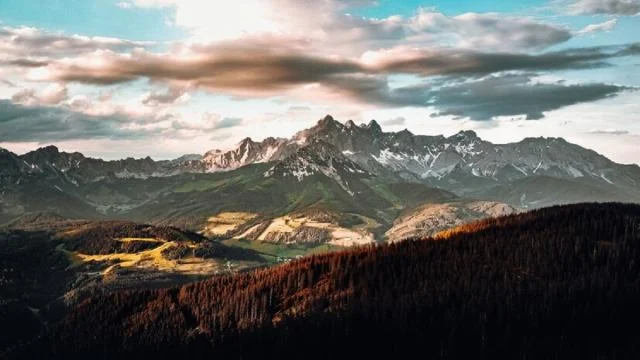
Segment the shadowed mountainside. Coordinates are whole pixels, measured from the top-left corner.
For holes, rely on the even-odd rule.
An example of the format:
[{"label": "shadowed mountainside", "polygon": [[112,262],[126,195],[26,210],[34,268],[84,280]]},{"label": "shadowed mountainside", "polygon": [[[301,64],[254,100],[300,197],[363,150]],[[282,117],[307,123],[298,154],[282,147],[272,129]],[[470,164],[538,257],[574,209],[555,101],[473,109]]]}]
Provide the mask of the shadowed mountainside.
[{"label": "shadowed mountainside", "polygon": [[169,357],[209,358],[216,355],[228,358],[274,358],[279,357],[338,358],[422,355],[426,358],[634,358],[640,354],[640,334],[635,326],[640,319],[640,206],[616,204],[582,204],[541,209],[532,212],[482,221],[439,234],[436,241],[430,239],[367,247],[307,258],[274,268],[229,277],[225,276],[173,289],[149,291],[128,291],[88,299],[71,312],[37,351],[50,351],[57,358],[80,358],[99,352],[107,358],[123,357],[134,358],[154,356]]}]

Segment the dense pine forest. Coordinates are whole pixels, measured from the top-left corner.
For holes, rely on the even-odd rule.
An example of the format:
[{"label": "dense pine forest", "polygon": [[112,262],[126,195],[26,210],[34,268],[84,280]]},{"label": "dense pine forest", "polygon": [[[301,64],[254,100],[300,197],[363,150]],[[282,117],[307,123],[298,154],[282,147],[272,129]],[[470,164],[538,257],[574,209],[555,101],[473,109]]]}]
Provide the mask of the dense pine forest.
[{"label": "dense pine forest", "polygon": [[36,358],[45,353],[51,358],[112,358],[265,359],[278,358],[417,357],[431,359],[480,358],[535,359],[623,359],[640,357],[640,206],[616,204],[586,204],[542,209],[508,217],[482,221],[450,231],[431,239],[417,239],[396,244],[374,246],[307,258],[280,266],[232,276],[223,276],[173,289],[129,291],[86,299],[24,357]]}]

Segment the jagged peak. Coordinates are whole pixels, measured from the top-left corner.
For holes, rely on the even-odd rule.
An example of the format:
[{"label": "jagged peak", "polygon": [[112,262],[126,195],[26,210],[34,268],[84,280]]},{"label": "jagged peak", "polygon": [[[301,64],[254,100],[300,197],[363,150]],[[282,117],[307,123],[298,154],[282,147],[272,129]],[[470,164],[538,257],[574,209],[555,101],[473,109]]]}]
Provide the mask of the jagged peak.
[{"label": "jagged peak", "polygon": [[471,130],[462,130],[460,131],[451,137],[459,139],[463,138],[472,139],[477,139],[478,137],[477,133],[475,131]]},{"label": "jagged peak", "polygon": [[346,127],[350,129],[355,128],[356,126],[356,125],[353,120],[348,120],[345,124]]},{"label": "jagged peak", "polygon": [[382,133],[382,129],[378,122],[375,120],[371,120],[368,124],[364,125],[363,123],[362,127],[376,133]]},{"label": "jagged peak", "polygon": [[52,145],[49,145],[47,146],[38,148],[36,151],[36,152],[41,153],[59,154],[59,150],[56,146]]},{"label": "jagged peak", "polygon": [[330,115],[326,115],[326,116],[318,121],[317,126],[320,127],[324,127],[332,125],[336,125],[341,126],[343,125],[336,120]]},{"label": "jagged peak", "polygon": [[241,147],[246,145],[249,144],[253,144],[255,143],[251,137],[247,137],[243,139],[237,144],[237,147]]},{"label": "jagged peak", "polygon": [[405,128],[405,129],[397,133],[398,135],[405,136],[414,136],[414,134],[412,132]]}]

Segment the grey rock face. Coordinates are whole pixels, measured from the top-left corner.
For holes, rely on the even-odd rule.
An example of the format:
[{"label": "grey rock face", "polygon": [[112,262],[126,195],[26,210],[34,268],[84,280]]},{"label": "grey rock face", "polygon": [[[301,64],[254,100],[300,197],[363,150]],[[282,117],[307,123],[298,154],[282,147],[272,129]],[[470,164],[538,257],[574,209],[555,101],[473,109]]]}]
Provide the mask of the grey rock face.
[{"label": "grey rock face", "polygon": [[186,173],[211,173],[229,171],[257,163],[274,163],[268,174],[300,179],[319,172],[339,182],[344,189],[348,189],[348,178],[352,176],[374,176],[389,182],[412,182],[425,183],[452,191],[461,196],[506,201],[518,207],[536,207],[579,200],[586,201],[640,201],[640,166],[618,164],[595,152],[567,142],[560,138],[528,138],[516,143],[495,144],[482,140],[474,131],[463,131],[449,137],[416,135],[407,130],[385,133],[376,121],[358,125],[349,120],[344,124],[327,115],[314,126],[299,132],[289,139],[268,138],[258,143],[247,137],[230,150],[211,150],[202,156],[190,155],[169,161],[155,161],[150,158],[109,161],[89,158],[79,153],[65,153],[52,146],[42,148],[21,156],[0,149],[0,185],[22,181],[27,177],[37,177],[61,187],[118,179],[142,179],[171,176]]}]

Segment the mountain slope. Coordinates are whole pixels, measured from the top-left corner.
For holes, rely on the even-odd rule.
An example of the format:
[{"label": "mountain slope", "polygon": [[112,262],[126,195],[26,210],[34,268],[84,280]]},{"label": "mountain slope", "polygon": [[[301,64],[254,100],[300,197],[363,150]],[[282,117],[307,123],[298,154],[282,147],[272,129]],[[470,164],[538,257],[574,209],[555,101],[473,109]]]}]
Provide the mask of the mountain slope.
[{"label": "mountain slope", "polygon": [[584,204],[550,208],[469,225],[441,236],[439,241],[413,241],[308,258],[275,268],[229,277],[216,278],[177,289],[114,294],[87,300],[67,316],[42,347],[57,357],[80,358],[100,350],[104,357],[135,358],[142,356],[186,356],[190,358],[231,357],[235,358],[278,357],[335,358],[409,356],[418,352],[426,358],[634,358],[638,356],[640,335],[631,329],[640,319],[637,303],[640,299],[638,268],[640,257],[640,206],[609,204]]},{"label": "mountain slope", "polygon": [[[357,226],[364,220],[354,220],[363,217],[385,226],[391,223],[402,209],[412,204],[429,201],[433,202],[450,201],[458,198],[452,193],[421,184],[387,183],[370,174],[326,143],[318,142],[302,148],[297,152],[278,162],[244,167],[230,172],[201,175],[190,175],[181,179],[179,187],[160,195],[155,199],[128,212],[128,216],[133,219],[163,224],[171,224],[194,229],[203,228],[204,219],[215,219],[216,216],[235,213],[248,215],[244,221],[229,231],[217,232],[227,237],[238,237],[252,229],[264,229],[275,222],[281,222],[283,217],[313,219],[319,214],[329,214],[330,224],[339,228]],[[298,240],[304,242],[308,234],[303,232]],[[247,238],[260,238],[259,234],[251,236]]]},{"label": "mountain slope", "polygon": [[[170,161],[155,161],[149,158],[112,161],[88,158],[78,153],[65,153],[51,146],[20,155],[0,150],[0,223],[30,212],[56,212],[66,217],[123,218],[181,226],[199,231],[207,219],[225,212],[246,212],[275,219],[306,208],[320,206],[335,213],[356,213],[388,226],[410,202],[429,201],[429,196],[419,195],[436,187],[462,198],[503,202],[518,208],[533,208],[586,201],[617,201],[640,202],[640,166],[616,164],[603,156],[559,138],[529,138],[513,144],[495,144],[482,140],[473,131],[464,131],[449,137],[416,135],[408,131],[384,132],[376,121],[358,125],[351,121],[344,124],[327,115],[313,127],[301,131],[288,139],[268,138],[258,143],[247,137],[230,150],[211,150],[203,156],[189,155]],[[400,188],[414,189],[408,184],[419,184],[421,188],[415,198]]]},{"label": "mountain slope", "polygon": [[[351,121],[343,124],[328,116],[319,121],[314,127],[299,132],[288,141],[279,140],[274,148],[269,148],[268,159],[281,160],[296,149],[318,141],[330,144],[366,171],[388,181],[410,181],[426,183],[452,191],[461,196],[483,197],[486,192],[496,193],[502,188],[520,180],[542,176],[554,178],[598,188],[600,192],[611,194],[606,200],[618,200],[622,198],[640,201],[640,168],[636,165],[619,165],[595,152],[567,142],[561,138],[528,138],[516,143],[496,144],[481,140],[474,131],[463,131],[449,137],[415,135],[406,130],[395,133],[385,133],[376,121],[358,126]],[[527,207],[540,207],[551,203],[516,199],[511,205]],[[559,196],[551,204],[576,202],[573,196]],[[599,196],[587,197],[581,201],[602,200]],[[268,157],[264,154],[255,157],[262,159]],[[268,143],[273,144],[273,140],[267,139]]]},{"label": "mountain slope", "polygon": [[467,223],[482,219],[510,215],[519,211],[507,204],[488,201],[465,201],[452,203],[426,204],[406,211],[395,220],[393,225],[385,234],[386,240],[393,242],[405,240],[411,238],[425,237],[432,236],[441,231],[449,229]]}]

